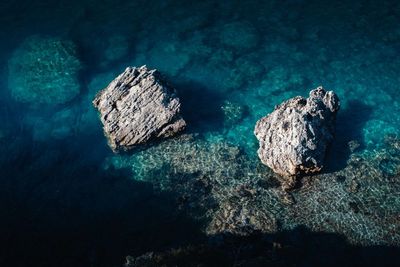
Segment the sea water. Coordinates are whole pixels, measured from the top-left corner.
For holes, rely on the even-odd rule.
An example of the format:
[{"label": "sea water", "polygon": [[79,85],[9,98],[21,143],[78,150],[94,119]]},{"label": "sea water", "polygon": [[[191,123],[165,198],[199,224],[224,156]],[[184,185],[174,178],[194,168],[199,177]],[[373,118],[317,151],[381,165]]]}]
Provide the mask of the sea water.
[{"label": "sea water", "polygon": [[[310,231],[342,235],[351,245],[362,246],[380,245],[396,247],[400,245],[400,58],[400,4],[396,1],[185,1],[174,0],[136,1],[109,0],[97,1],[5,1],[0,2],[0,218],[1,240],[0,264],[6,266],[31,263],[43,266],[121,266],[126,255],[138,256],[150,251],[164,250],[220,234],[246,235],[255,231],[272,234],[302,226]],[[253,133],[256,121],[272,111],[275,105],[297,95],[306,96],[310,90],[321,85],[336,92],[341,101],[336,127],[336,137],[328,153],[325,168],[321,175],[306,177],[298,188],[289,193],[283,192],[276,176],[256,158],[258,145]],[[177,91],[188,127],[184,135],[148,146],[131,153],[116,155],[108,148],[97,113],[91,103],[94,96],[128,66],[142,66],[158,69]]]}]

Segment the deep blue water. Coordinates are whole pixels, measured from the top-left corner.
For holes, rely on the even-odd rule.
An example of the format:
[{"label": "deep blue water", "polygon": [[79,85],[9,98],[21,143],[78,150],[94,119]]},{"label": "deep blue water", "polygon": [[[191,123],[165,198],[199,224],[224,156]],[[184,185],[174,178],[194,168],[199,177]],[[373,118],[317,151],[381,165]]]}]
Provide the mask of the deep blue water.
[{"label": "deep blue water", "polygon": [[[244,225],[274,241],[282,232],[287,246],[305,247],[290,263],[305,266],[323,264],[341,264],[340,257],[351,266],[355,258],[365,265],[378,263],[369,260],[368,255],[376,255],[373,260],[384,260],[387,265],[398,263],[400,240],[400,3],[396,1],[182,1],[178,0],[132,1],[114,0],[90,1],[4,1],[0,5],[0,266],[122,266],[127,255],[136,257],[150,251],[162,251],[190,244],[213,242],[216,236],[228,233],[235,236],[244,229],[235,221],[230,229],[215,227],[219,212],[224,212],[229,203],[242,212],[254,211],[254,217]],[[304,95],[319,85],[336,92],[342,101],[337,120],[336,138],[328,153],[326,167],[321,175],[309,178],[291,194],[295,203],[285,204],[272,172],[259,163],[256,152],[258,145],[253,133],[255,122],[273,110],[274,106],[293,96]],[[91,103],[93,96],[129,65],[145,65],[159,70],[177,90],[192,139],[167,140],[128,154],[114,155],[108,147],[96,112]],[[235,187],[255,188],[259,195],[250,201],[244,196],[235,201]],[[190,184],[201,176],[216,183],[207,189]],[[315,248],[323,257],[314,256]]]}]

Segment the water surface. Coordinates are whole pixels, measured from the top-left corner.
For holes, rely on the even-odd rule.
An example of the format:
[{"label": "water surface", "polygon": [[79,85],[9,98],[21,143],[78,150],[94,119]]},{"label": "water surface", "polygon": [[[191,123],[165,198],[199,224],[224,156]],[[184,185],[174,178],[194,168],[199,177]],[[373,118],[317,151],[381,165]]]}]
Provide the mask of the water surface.
[{"label": "water surface", "polygon": [[[0,266],[121,266],[127,255],[138,256],[150,251],[161,251],[188,244],[194,244],[224,233],[244,235],[257,231],[271,235],[304,227],[308,232],[338,235],[348,244],[361,247],[382,246],[396,250],[400,243],[400,99],[399,95],[400,73],[400,4],[396,1],[181,1],[177,0],[135,1],[110,0],[96,1],[19,1],[0,2],[0,152],[0,243]],[[266,167],[260,164],[256,154],[258,145],[253,133],[255,122],[284,100],[297,95],[307,96],[308,92],[320,85],[336,92],[341,100],[341,109],[338,115],[336,138],[328,154],[327,165],[323,174],[304,178],[303,186],[287,195],[279,188],[278,178]],[[97,114],[91,104],[93,96],[129,65],[138,66],[144,65],[158,69],[177,90],[182,102],[184,116],[188,123],[187,136],[159,143],[133,153],[115,156],[107,146]],[[40,84],[45,81],[51,84],[51,92],[33,90],[28,86],[17,87],[27,80]],[[61,49],[72,50],[73,59],[67,60]],[[28,49],[36,51],[31,59],[25,58]],[[52,71],[59,74],[57,79],[47,74]],[[41,58],[46,62],[39,65],[34,61]],[[17,65],[28,60],[32,65]]]}]

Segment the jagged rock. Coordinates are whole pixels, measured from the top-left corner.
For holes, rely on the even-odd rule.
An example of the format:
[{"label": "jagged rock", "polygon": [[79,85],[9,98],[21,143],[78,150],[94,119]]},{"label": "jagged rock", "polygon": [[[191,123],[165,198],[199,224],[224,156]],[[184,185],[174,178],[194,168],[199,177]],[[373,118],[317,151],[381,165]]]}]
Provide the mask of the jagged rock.
[{"label": "jagged rock", "polygon": [[275,107],[275,110],[270,114],[262,118],[257,122],[254,132],[260,144],[258,152],[259,157],[264,164],[268,166],[275,172],[284,176],[291,176],[299,174],[315,173],[322,169],[325,155],[327,147],[333,139],[335,118],[340,106],[338,96],[331,91],[327,92],[321,86],[311,91],[308,99],[298,96],[290,99]]},{"label": "jagged rock", "polygon": [[103,90],[98,93],[93,101],[93,105],[99,110],[105,134],[113,151],[127,150],[135,146],[156,138],[163,138],[170,137],[181,131],[185,128],[186,124],[180,114],[180,101],[176,96],[173,89],[166,84],[156,70],[149,70],[145,65],[139,68],[133,67],[129,67],[115,79]]}]

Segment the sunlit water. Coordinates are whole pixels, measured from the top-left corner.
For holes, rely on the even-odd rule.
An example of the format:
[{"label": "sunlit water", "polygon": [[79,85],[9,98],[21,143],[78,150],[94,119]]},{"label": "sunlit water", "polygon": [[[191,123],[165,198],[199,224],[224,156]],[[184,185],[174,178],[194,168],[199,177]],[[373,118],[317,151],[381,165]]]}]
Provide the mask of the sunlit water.
[{"label": "sunlit water", "polygon": [[[121,265],[127,255],[138,256],[148,251],[165,249],[223,232],[242,233],[244,226],[267,233],[293,229],[301,225],[311,230],[344,235],[352,244],[398,246],[400,242],[400,98],[399,94],[400,76],[400,5],[395,1],[354,1],[342,3],[321,1],[93,1],[4,1],[0,3],[0,120],[0,195],[1,239],[0,264],[35,262],[45,265],[69,266],[78,263],[95,266]],[[256,153],[258,144],[253,134],[255,122],[284,100],[297,95],[307,96],[308,92],[319,85],[336,92],[342,102],[337,121],[336,138],[328,154],[327,165],[322,175],[307,178],[304,187],[291,192],[292,203],[286,203],[272,173],[259,163]],[[186,133],[193,135],[166,141],[129,154],[114,155],[108,147],[96,112],[91,103],[93,96],[129,65],[145,65],[159,70],[177,90],[188,125]],[[233,196],[240,185],[258,191],[251,200],[243,199],[231,205],[252,210],[255,222],[233,222],[233,226],[220,228],[217,218],[230,202],[221,196]],[[58,62],[60,77],[47,76],[56,63],[41,64],[23,68],[17,64],[27,60],[24,53],[32,45],[38,58],[50,59],[55,51],[65,58],[65,54],[45,42],[61,43],[69,49],[75,50],[73,59]],[[182,205],[175,200],[194,195],[189,181],[201,176],[218,183]],[[51,93],[34,92],[19,82],[32,76],[29,83],[50,79]],[[209,212],[199,211],[199,205]]]}]

